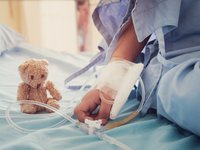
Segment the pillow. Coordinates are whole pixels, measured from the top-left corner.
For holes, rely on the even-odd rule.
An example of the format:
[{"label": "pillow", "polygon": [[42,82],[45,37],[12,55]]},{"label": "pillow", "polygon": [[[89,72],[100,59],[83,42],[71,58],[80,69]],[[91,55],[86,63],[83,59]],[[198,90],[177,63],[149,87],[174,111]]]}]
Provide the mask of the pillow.
[{"label": "pillow", "polygon": [[0,24],[0,55],[2,55],[5,51],[13,48],[20,44],[21,42],[25,41],[23,36],[18,33],[12,29],[8,27],[5,25]]}]

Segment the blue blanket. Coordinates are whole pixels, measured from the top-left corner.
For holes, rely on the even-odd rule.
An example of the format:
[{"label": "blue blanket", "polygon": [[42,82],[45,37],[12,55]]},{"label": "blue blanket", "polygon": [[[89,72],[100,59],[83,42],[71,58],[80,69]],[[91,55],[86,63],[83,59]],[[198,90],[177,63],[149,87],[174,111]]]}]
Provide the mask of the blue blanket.
[{"label": "blue blanket", "polygon": [[[76,94],[76,97],[73,102],[71,101],[74,96],[74,92],[67,92],[63,85],[64,79],[73,72],[79,69],[88,62],[87,56],[76,55],[76,56],[66,53],[58,53],[50,50],[40,49],[26,45],[23,47],[17,47],[4,52],[0,57],[0,150],[56,150],[54,149],[64,150],[68,149],[73,150],[98,150],[106,149],[104,150],[119,149],[117,147],[99,139],[93,135],[87,135],[68,122],[62,122],[56,126],[49,128],[64,119],[55,114],[50,116],[46,115],[35,117],[25,117],[20,113],[18,104],[11,107],[11,116],[14,122],[24,128],[37,130],[28,134],[22,133],[10,126],[5,119],[5,111],[11,102],[16,102],[16,95],[17,87],[21,80],[19,77],[17,67],[28,58],[46,58],[49,62],[49,79],[53,81],[61,91],[63,98],[60,103],[67,112],[67,113],[71,114],[75,105],[82,95],[82,93]],[[105,132],[107,134],[113,137],[132,148],[134,150],[151,150],[155,149],[168,150],[200,150],[200,138],[180,128],[174,124],[163,118],[157,118],[156,114],[153,112],[143,117],[140,116],[131,122],[125,125]],[[118,118],[119,119],[126,116],[137,107],[138,103],[134,96],[130,96],[128,101],[121,112]],[[74,82],[82,84],[90,72]]]}]

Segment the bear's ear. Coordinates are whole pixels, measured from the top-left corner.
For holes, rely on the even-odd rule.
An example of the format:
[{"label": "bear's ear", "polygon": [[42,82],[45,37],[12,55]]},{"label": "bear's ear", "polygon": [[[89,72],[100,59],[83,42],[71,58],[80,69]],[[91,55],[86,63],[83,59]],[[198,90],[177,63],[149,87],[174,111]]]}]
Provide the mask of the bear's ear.
[{"label": "bear's ear", "polygon": [[42,65],[48,65],[48,61],[46,59],[42,59],[41,62]]},{"label": "bear's ear", "polygon": [[25,71],[29,64],[29,63],[26,62],[22,64],[18,67],[19,72],[22,73]]}]

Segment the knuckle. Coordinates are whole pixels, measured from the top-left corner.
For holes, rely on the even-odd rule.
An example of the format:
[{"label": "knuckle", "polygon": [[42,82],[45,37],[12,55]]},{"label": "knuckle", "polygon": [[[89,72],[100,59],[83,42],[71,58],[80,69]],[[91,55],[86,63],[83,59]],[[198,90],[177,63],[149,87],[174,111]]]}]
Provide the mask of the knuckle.
[{"label": "knuckle", "polygon": [[77,117],[79,113],[79,107],[77,105],[74,110],[74,113]]},{"label": "knuckle", "polygon": [[81,115],[83,115],[81,110],[79,106],[76,106],[74,110],[74,114],[80,122],[83,122],[84,120],[83,116]]}]

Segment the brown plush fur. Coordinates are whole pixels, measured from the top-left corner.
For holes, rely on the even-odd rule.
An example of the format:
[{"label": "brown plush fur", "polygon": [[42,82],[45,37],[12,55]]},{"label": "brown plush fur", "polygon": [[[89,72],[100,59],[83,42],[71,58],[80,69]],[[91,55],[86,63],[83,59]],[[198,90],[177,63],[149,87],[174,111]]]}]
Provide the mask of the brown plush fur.
[{"label": "brown plush fur", "polygon": [[[48,74],[48,62],[47,60],[39,59],[29,59],[19,66],[18,71],[19,69],[20,76],[23,82],[19,84],[17,94],[17,100],[32,100],[42,102],[47,104],[56,108],[59,108],[59,104],[57,103],[62,97],[58,90],[55,88],[54,84],[50,81],[46,81]],[[45,108],[39,106],[28,104],[22,104],[21,107],[21,111],[25,113],[31,113],[29,114],[35,113],[39,111],[45,110]],[[48,98],[47,95],[47,91],[49,91],[49,92],[52,97],[53,98]],[[50,110],[46,109],[48,112],[52,112]]]}]

